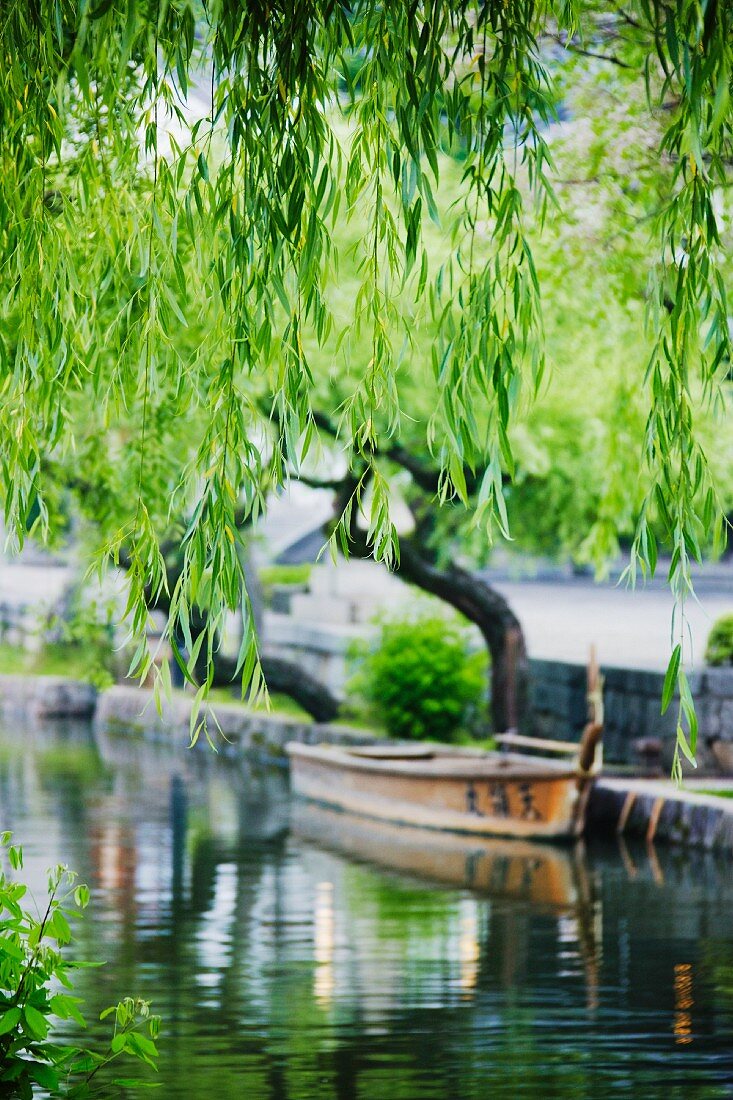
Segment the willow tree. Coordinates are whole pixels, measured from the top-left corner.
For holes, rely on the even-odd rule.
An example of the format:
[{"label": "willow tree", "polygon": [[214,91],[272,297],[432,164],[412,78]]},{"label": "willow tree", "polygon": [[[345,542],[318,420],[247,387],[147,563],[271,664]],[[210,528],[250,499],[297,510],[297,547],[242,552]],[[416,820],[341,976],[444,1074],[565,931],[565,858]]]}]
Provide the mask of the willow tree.
[{"label": "willow tree", "polygon": [[[437,472],[436,499],[469,502],[466,469],[478,480],[473,517],[489,539],[508,530],[504,483],[513,470],[511,428],[518,409],[542,381],[544,362],[539,282],[525,226],[528,195],[541,214],[553,200],[552,167],[546,137],[555,99],[552,45],[604,56],[629,40],[644,59],[649,109],[662,119],[659,153],[669,176],[668,196],[656,220],[657,256],[650,272],[651,357],[638,368],[649,411],[641,443],[647,488],[638,519],[630,572],[655,570],[657,525],[671,548],[670,584],[682,612],[702,531],[722,523],[722,510],[696,428],[698,403],[716,402],[731,348],[721,262],[721,191],[727,183],[733,118],[729,102],[733,15],[728,4],[679,0],[668,4],[445,0],[255,3],[173,0],[4,0],[0,7],[0,230],[2,309],[0,442],[6,523],[20,545],[29,529],[42,536],[53,533],[55,502],[46,467],[78,448],[92,461],[102,445],[117,456],[116,493],[97,500],[107,535],[99,563],[129,553],[129,623],[137,644],[134,670],[144,671],[149,658],[144,639],[148,600],[168,583],[158,541],[172,514],[191,517],[179,534],[183,563],[170,596],[169,637],[186,639],[188,675],[203,652],[210,661],[226,610],[244,605],[245,628],[239,662],[243,682],[259,690],[257,645],[247,604],[237,527],[264,506],[264,491],[298,469],[318,440],[311,349],[331,336],[330,288],[339,284],[333,225],[357,216],[366,227],[355,243],[360,279],[338,353],[346,356],[353,335],[368,333],[368,357],[345,358],[349,394],[328,412],[354,483],[333,538],[348,544],[353,515],[368,506],[367,537],[376,558],[393,564],[399,552],[385,473],[377,458],[386,435],[398,442],[403,418],[396,378],[409,369],[415,310],[403,311],[408,298],[436,319],[430,357],[437,397],[424,431]],[[441,176],[438,149],[455,145],[462,149],[463,171],[450,208],[451,245],[439,265],[430,265],[423,227],[438,215]],[[692,757],[697,730],[684,674],[684,614],[679,615],[665,698],[680,691],[679,750]],[[164,428],[170,418],[190,422],[192,437],[184,454],[170,454]],[[205,629],[192,633],[192,608],[207,608]],[[186,355],[175,337],[184,325],[193,333]],[[194,339],[203,308],[211,319]]]}]

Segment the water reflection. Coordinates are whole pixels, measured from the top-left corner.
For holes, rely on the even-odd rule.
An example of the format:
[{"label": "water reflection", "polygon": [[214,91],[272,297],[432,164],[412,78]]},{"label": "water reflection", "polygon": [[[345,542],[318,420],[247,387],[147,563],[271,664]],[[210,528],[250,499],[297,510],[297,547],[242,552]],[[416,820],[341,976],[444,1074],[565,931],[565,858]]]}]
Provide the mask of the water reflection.
[{"label": "water reflection", "polygon": [[294,834],[319,845],[420,878],[484,892],[492,896],[527,902],[539,908],[563,909],[588,899],[590,889],[582,843],[567,848],[517,839],[487,839],[440,832],[428,833],[424,830],[362,818],[310,803],[295,801],[291,813],[291,826]]},{"label": "water reflection", "polygon": [[326,1009],[331,1006],[335,985],[334,965],[335,935],[335,920],[333,890],[333,883],[327,881],[318,883],[316,887],[314,922],[314,955],[316,966],[314,981],[314,997],[322,1008]]},{"label": "water reflection", "polygon": [[[591,1011],[597,1006],[600,909],[594,902],[593,889],[582,842],[567,848],[515,839],[484,839],[447,833],[426,834],[424,830],[361,818],[321,806],[297,801],[291,809],[291,828],[294,835],[320,847],[399,872],[411,878],[466,888],[495,901],[510,901],[528,906],[535,912],[556,915],[559,941],[563,946],[561,956],[569,968],[579,962],[586,982],[586,1002]],[[478,899],[463,897],[455,940],[461,975],[459,982],[465,998],[470,996],[477,983],[480,957],[479,927],[482,907]],[[506,981],[512,983],[512,954],[507,955]]]},{"label": "water reflection", "polygon": [[671,850],[598,848],[565,851],[517,842],[493,845],[373,824],[290,803],[285,775],[199,752],[177,751],[118,736],[93,737],[88,728],[49,727],[5,734],[0,740],[0,825],[13,828],[26,847],[28,872],[41,886],[46,865],[62,858],[95,888],[93,912],[80,928],[80,953],[107,957],[108,966],[80,976],[92,1009],[126,991],[151,998],[165,1019],[161,1067],[162,1095],[173,1100],[224,1093],[274,1100],[313,1098],[584,1096],[626,1095],[715,1097],[729,1095],[733,1086],[733,940],[731,867],[705,855],[689,858]]}]

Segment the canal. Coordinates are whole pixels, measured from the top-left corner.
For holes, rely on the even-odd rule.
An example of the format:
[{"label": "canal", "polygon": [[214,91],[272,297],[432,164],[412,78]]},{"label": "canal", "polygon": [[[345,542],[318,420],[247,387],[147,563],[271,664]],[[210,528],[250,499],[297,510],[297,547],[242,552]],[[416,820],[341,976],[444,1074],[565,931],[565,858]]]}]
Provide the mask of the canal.
[{"label": "canal", "polygon": [[[390,830],[291,803],[286,772],[182,747],[177,751],[124,735],[94,734],[82,724],[50,723],[41,728],[0,730],[0,822],[26,850],[26,877],[41,894],[48,865],[65,861],[92,887],[93,901],[77,929],[76,953],[82,958],[107,960],[103,968],[81,971],[76,983],[90,1018],[125,993],[148,998],[163,1018],[158,1094],[169,1100],[217,1100],[222,1097],[262,1100],[450,1100],[496,1097],[733,1097],[733,871],[730,861],[668,849],[594,844],[571,851],[521,844],[492,846]],[[106,1025],[95,1025],[90,1038],[106,1034]]]}]

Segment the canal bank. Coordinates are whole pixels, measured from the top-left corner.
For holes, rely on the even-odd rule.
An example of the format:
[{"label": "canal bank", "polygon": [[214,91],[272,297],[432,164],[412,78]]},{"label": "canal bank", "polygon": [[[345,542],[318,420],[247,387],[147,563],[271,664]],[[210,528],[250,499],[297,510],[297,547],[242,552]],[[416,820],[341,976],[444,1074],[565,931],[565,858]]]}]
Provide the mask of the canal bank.
[{"label": "canal bank", "polygon": [[[630,663],[613,665],[600,653],[604,687],[604,756],[607,761],[643,773],[651,763],[663,774],[670,774],[676,746],[677,706],[661,711],[665,669],[639,667]],[[268,653],[298,664],[328,685],[336,697],[343,697],[348,675],[348,654],[357,639],[367,636],[368,628],[364,625],[303,621],[294,616],[269,612],[267,622]],[[587,719],[587,661],[530,658],[528,662],[528,705],[524,732],[537,737],[561,740],[578,739]],[[697,749],[698,774],[715,775],[720,767],[733,772],[733,668],[704,667],[688,673],[688,682],[695,701],[700,733]]]},{"label": "canal bank", "polygon": [[[0,715],[8,721],[42,721],[59,718],[89,719],[99,730],[118,731],[162,742],[186,744],[190,737],[193,696],[185,692],[175,691],[157,707],[153,691],[126,685],[116,685],[103,691],[86,682],[55,676],[0,675]],[[284,757],[284,747],[290,740],[308,744],[326,741],[335,744],[369,744],[379,739],[372,731],[334,723],[319,723],[274,712],[254,712],[239,704],[218,703],[201,707],[199,718],[204,720],[217,749],[225,755],[245,755],[258,752],[275,759]]]},{"label": "canal bank", "polygon": [[603,777],[595,783],[588,806],[587,829],[590,835],[639,837],[649,843],[660,842],[733,855],[733,797],[722,797],[709,794],[706,790],[724,789],[728,796],[733,794],[730,782],[707,780],[705,790],[690,788],[680,789],[668,781],[621,777]]},{"label": "canal bank", "polygon": [[[258,752],[273,758],[284,758],[285,745],[290,741],[308,744],[326,741],[335,744],[369,744],[379,739],[371,731],[349,727],[336,723],[320,723],[283,714],[248,710],[243,705],[218,703],[201,708],[199,719],[206,719],[206,727],[218,750],[243,755]],[[185,743],[190,736],[193,699],[191,695],[175,691],[170,699],[162,700],[158,711],[152,691],[121,685],[117,685],[99,694],[94,715],[95,726],[108,730],[126,730],[158,740]],[[205,745],[205,737],[199,739]]]},{"label": "canal bank", "polygon": [[[607,775],[598,780],[591,795],[588,813],[588,831],[596,836],[620,835],[733,855],[733,799],[714,796],[706,792],[726,785],[726,780],[705,779],[705,789],[679,788],[667,780]],[[177,691],[157,709],[153,691],[120,684],[101,692],[85,682],[55,677],[28,677],[0,675],[0,714],[7,721],[42,722],[59,718],[88,719],[98,731],[178,746],[189,741],[192,696]],[[274,762],[285,763],[285,746],[290,740],[305,744],[324,742],[343,745],[366,744],[381,740],[373,732],[332,723],[321,724],[281,714],[253,712],[238,704],[218,704],[201,710],[220,755],[245,758],[258,755]],[[204,737],[199,742],[209,751]]]}]

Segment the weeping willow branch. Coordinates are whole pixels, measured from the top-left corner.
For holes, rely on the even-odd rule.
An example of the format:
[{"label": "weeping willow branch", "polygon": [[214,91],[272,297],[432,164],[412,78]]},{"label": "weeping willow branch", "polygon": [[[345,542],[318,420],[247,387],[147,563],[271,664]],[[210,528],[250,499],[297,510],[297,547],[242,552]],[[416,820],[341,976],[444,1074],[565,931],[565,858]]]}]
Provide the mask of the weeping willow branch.
[{"label": "weeping willow branch", "polygon": [[[453,0],[208,0],[204,17],[190,0],[125,1],[42,0],[1,6],[0,31],[0,466],[5,523],[19,545],[30,531],[49,537],[60,512],[48,465],[64,463],[96,487],[81,504],[112,558],[135,527],[128,616],[142,645],[149,593],[166,582],[159,544],[175,530],[186,564],[171,595],[171,629],[210,659],[216,631],[229,611],[243,608],[247,625],[239,663],[245,684],[258,684],[258,662],[234,520],[242,511],[253,520],[292,470],[301,471],[319,435],[318,413],[324,406],[355,489],[344,508],[343,535],[370,482],[368,531],[374,553],[391,563],[399,559],[388,483],[378,463],[385,458],[405,467],[425,490],[473,508],[486,538],[508,531],[507,482],[513,471],[512,429],[539,387],[545,367],[540,289],[531,244],[554,200],[549,138],[561,83],[584,65],[589,73],[611,38],[616,80],[643,70],[651,117],[661,133],[659,172],[664,181],[649,318],[654,350],[647,371],[649,414],[643,448],[647,489],[631,569],[654,570],[658,534],[673,552],[670,583],[681,608],[689,592],[689,565],[713,528],[722,535],[721,503],[699,435],[699,410],[722,401],[720,380],[730,358],[721,193],[728,187],[733,146],[733,13],[727,4],[629,2],[612,12],[603,3]],[[428,457],[418,465],[404,441],[407,380],[435,394],[421,427]],[[683,700],[685,658],[677,621],[670,682]],[[680,714],[680,753],[694,756],[693,713],[685,701]],[[357,269],[357,289],[344,304],[339,272],[347,262]],[[190,635],[191,615],[198,606],[214,626],[206,637]],[[582,52],[571,61],[542,46],[552,36]],[[428,234],[442,232],[438,265]]]}]

